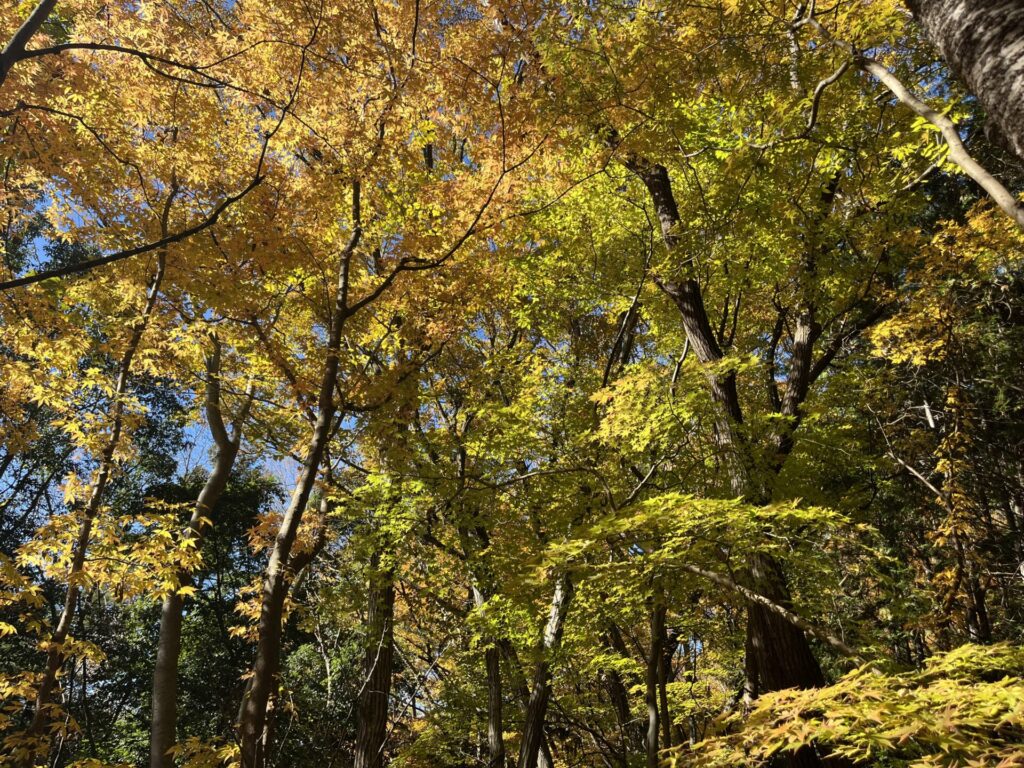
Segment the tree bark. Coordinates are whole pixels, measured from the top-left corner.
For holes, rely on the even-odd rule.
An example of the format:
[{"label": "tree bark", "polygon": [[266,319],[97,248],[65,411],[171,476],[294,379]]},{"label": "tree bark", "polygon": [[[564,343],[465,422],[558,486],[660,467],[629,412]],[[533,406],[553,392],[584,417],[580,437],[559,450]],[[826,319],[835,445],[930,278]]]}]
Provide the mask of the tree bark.
[{"label": "tree bark", "polygon": [[[684,260],[680,277],[658,283],[679,309],[686,337],[698,360],[706,366],[712,397],[722,411],[716,427],[719,446],[723,452],[732,492],[755,503],[764,503],[769,497],[767,487],[756,480],[752,458],[744,437],[737,430],[744,420],[733,370],[721,370],[723,354],[709,322],[702,291],[690,261]],[[813,687],[823,684],[824,677],[804,633],[763,609],[760,604],[748,601],[748,646],[755,652],[761,692],[790,687]],[[664,166],[633,158],[627,165],[641,180],[649,192],[667,250],[679,256],[681,222],[668,171]],[[789,595],[780,565],[768,556],[758,555],[748,565],[753,590],[781,605],[789,604]],[[794,759],[793,766],[817,765],[813,750],[809,757],[801,752]],[[807,382],[796,382],[801,390],[788,406],[795,412],[806,392]],[[801,356],[810,356],[812,339],[807,338]]]},{"label": "tree bark", "polygon": [[381,768],[383,764],[383,753],[387,731],[390,692],[393,666],[393,624],[395,591],[391,572],[378,572],[379,555],[375,554],[371,565],[372,571],[369,588],[369,605],[367,625],[368,634],[363,667],[364,678],[358,701],[358,722],[355,749],[354,768]]},{"label": "tree bark", "polygon": [[489,757],[488,764],[489,768],[504,768],[506,752],[503,735],[503,709],[502,686],[500,667],[500,652],[497,645],[490,645],[485,652],[485,662],[487,674],[488,690],[488,741]]},{"label": "tree bark", "polygon": [[40,0],[27,19],[16,32],[0,54],[0,87],[2,87],[11,68],[24,52],[28,43],[53,11],[56,5],[56,0]]},{"label": "tree bark", "polygon": [[349,266],[361,234],[359,183],[353,184],[353,229],[351,238],[342,256],[338,282],[331,314],[330,329],[318,395],[317,413],[305,459],[288,506],[283,516],[264,576],[256,655],[249,684],[240,709],[238,726],[242,768],[262,768],[266,760],[264,738],[268,705],[279,667],[284,604],[288,593],[289,559],[301,520],[317,478],[326,449],[335,412],[334,391],[338,378],[341,333],[350,311],[348,302]]},{"label": "tree bark", "polygon": [[908,0],[907,4],[933,44],[954,73],[978,99],[995,129],[996,137],[1024,161],[1024,0]]},{"label": "tree bark", "polygon": [[[173,768],[175,762],[169,752],[176,741],[178,664],[180,656],[182,619],[184,597],[176,591],[166,595],[162,603],[157,650],[152,687],[152,709],[150,743],[150,768]],[[205,521],[209,518],[225,489],[237,456],[241,440],[241,428],[252,402],[252,388],[237,417],[233,431],[230,436],[223,422],[220,382],[220,345],[215,341],[214,352],[207,358],[206,417],[216,449],[213,468],[198,497],[185,536],[199,544],[204,536]],[[191,580],[190,574],[182,571],[178,576],[179,583],[186,586]]]},{"label": "tree bark", "polygon": [[[141,316],[135,323],[118,368],[118,376],[115,384],[111,414],[111,432],[101,454],[96,477],[92,484],[72,553],[72,560],[68,575],[65,602],[56,627],[49,640],[45,669],[37,691],[34,709],[28,730],[30,736],[39,737],[47,723],[49,705],[60,669],[66,661],[64,646],[77,610],[86,554],[91,538],[93,524],[103,502],[106,489],[115,468],[114,455],[119,445],[124,425],[124,397],[130,379],[132,364],[155,308],[166,265],[166,250],[158,254],[156,270],[147,291],[146,300]],[[161,221],[164,231],[176,190],[172,190],[167,199]],[[32,754],[26,754],[23,765],[32,765]]]},{"label": "tree bark", "polygon": [[[819,687],[825,684],[824,676],[807,642],[804,632],[776,612],[758,602],[748,601],[748,611],[750,626],[750,646],[755,656],[759,679],[759,690],[763,693],[794,687],[803,689]],[[750,574],[755,585],[754,591],[787,610],[792,608],[783,573],[775,559],[756,554],[750,561]]]},{"label": "tree bark", "polygon": [[653,604],[650,613],[650,647],[646,667],[646,701],[648,716],[646,739],[646,768],[658,768],[659,762],[658,757],[660,725],[659,696],[659,684],[663,653],[662,643],[665,630],[665,606],[660,604]]},{"label": "tree bark", "polygon": [[[629,755],[631,751],[638,748],[642,740],[642,733],[637,733],[636,723],[632,722],[628,690],[621,674],[613,667],[602,673],[615,714],[619,731],[620,752],[619,759],[623,767],[629,763]],[[607,646],[623,657],[629,657],[629,653],[623,640],[618,626],[612,621],[605,637]]]},{"label": "tree bark", "polygon": [[661,730],[662,728],[662,749],[667,749],[673,747],[673,724],[669,708],[667,686],[672,681],[673,661],[678,643],[678,636],[675,630],[668,630],[663,622],[662,626],[661,655],[658,684]]},{"label": "tree bark", "polygon": [[573,586],[570,578],[566,573],[557,578],[541,649],[541,656],[536,665],[527,706],[520,750],[517,764],[517,768],[537,768],[544,734],[544,721],[550,696],[550,673],[551,657],[560,644],[564,627],[564,623],[573,594]]}]

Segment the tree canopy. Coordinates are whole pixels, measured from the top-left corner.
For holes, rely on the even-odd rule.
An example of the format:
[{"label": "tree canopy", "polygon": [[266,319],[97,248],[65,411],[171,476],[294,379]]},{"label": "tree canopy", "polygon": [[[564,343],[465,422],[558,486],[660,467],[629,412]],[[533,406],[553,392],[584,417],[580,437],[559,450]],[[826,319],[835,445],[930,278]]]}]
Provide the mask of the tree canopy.
[{"label": "tree canopy", "polygon": [[287,0],[10,1],[0,13],[0,765],[66,767],[608,768],[714,766],[795,768],[1024,766],[1024,161],[1018,116],[1024,113],[1024,3],[971,0]]}]

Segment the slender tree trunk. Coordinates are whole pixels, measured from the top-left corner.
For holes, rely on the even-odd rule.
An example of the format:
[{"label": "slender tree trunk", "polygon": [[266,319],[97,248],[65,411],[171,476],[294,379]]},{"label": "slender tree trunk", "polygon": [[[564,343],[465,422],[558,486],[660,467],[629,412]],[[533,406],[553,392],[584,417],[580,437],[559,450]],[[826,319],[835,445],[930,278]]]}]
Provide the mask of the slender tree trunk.
[{"label": "slender tree trunk", "polygon": [[[628,763],[628,755],[631,751],[640,749],[644,738],[642,727],[638,721],[634,721],[631,714],[627,686],[621,675],[615,670],[611,670],[613,675],[610,689],[616,709],[622,731],[623,749],[623,760]],[[613,622],[609,625],[607,639],[609,646],[623,658],[629,658],[630,654],[617,624]],[[638,682],[637,680],[629,680],[631,684]]]},{"label": "slender tree trunk", "polygon": [[[503,733],[504,729],[503,714],[503,688],[501,676],[501,642],[496,638],[490,638],[491,644],[485,649],[485,664],[488,693],[488,768],[504,768],[506,755]],[[475,584],[472,589],[474,602],[477,609],[481,608],[486,600],[484,592]],[[528,701],[528,693],[523,682],[523,699]]]},{"label": "slender tree trunk", "polygon": [[395,593],[392,574],[378,572],[379,556],[375,553],[372,564],[372,573],[369,587],[368,634],[363,667],[363,684],[358,701],[358,723],[355,749],[354,768],[381,768],[383,764],[383,753],[387,731],[390,693],[393,663],[393,625]]},{"label": "slender tree trunk", "polygon": [[660,717],[658,693],[663,651],[662,644],[665,626],[665,607],[659,603],[654,603],[650,612],[650,647],[646,667],[646,700],[648,715],[646,739],[646,768],[658,768],[659,762],[658,758],[660,725]]},{"label": "slender tree trunk", "polygon": [[566,615],[572,598],[573,590],[572,582],[566,573],[557,579],[541,648],[541,656],[535,668],[523,729],[521,745],[517,764],[518,768],[537,768],[544,734],[544,722],[550,695],[550,672],[551,656],[560,645]]},{"label": "slender tree trunk", "polygon": [[[106,489],[115,467],[114,455],[120,443],[124,422],[124,398],[130,378],[132,363],[154,310],[165,269],[166,251],[158,253],[157,268],[149,286],[142,314],[135,324],[119,365],[111,414],[111,431],[100,457],[98,470],[82,515],[79,531],[73,547],[64,605],[57,624],[49,640],[45,669],[37,690],[34,709],[28,730],[29,736],[40,737],[48,720],[50,704],[59,671],[66,660],[64,646],[77,610],[86,554],[91,538],[92,527],[104,499]],[[34,755],[30,753],[15,764],[28,766],[33,764]],[[176,193],[172,191],[165,206],[163,221],[165,226],[170,205]]]},{"label": "slender tree trunk", "polygon": [[[176,740],[178,668],[181,644],[182,613],[185,599],[177,591],[166,595],[162,603],[156,661],[154,669],[152,689],[152,711],[150,741],[150,768],[173,768],[174,761],[169,752]],[[235,422],[233,434],[229,435],[223,421],[220,382],[220,345],[216,342],[213,353],[207,360],[206,414],[208,424],[216,446],[214,465],[198,497],[185,536],[199,544],[203,538],[205,521],[210,517],[228,483],[238,452],[241,440],[241,428],[251,406],[253,393],[251,388]],[[178,574],[178,582],[183,585],[190,583],[191,575],[183,571]]]},{"label": "slender tree trunk", "polygon": [[996,137],[1024,161],[1024,0],[908,0],[907,4],[950,68],[978,99],[995,129]]},{"label": "slender tree trunk", "polygon": [[619,759],[624,767],[628,762],[629,746],[631,742],[630,733],[630,712],[628,695],[621,677],[617,670],[611,669],[603,672],[603,681],[607,689],[615,716],[619,734],[619,748],[620,752]]},{"label": "slender tree trunk", "polygon": [[[523,668],[515,648],[507,638],[500,638],[497,642],[499,650],[512,672],[513,677],[511,681],[512,687],[520,703],[524,713],[528,710],[530,698],[530,688],[522,671]],[[539,759],[537,763],[537,768],[553,768],[554,763],[546,736],[542,733]]]},{"label": "slender tree trunk", "polygon": [[659,670],[658,689],[659,693],[660,719],[662,731],[662,749],[667,749],[673,747],[673,725],[668,703],[667,688],[668,683],[671,682],[673,661],[678,643],[676,630],[668,631],[663,624],[663,633],[661,643],[661,662]]},{"label": "slender tree trunk", "polygon": [[280,661],[280,647],[284,606],[289,587],[289,559],[302,517],[316,481],[329,438],[335,410],[334,391],[338,378],[341,333],[349,313],[348,300],[349,266],[361,234],[360,217],[359,185],[357,181],[353,185],[353,234],[342,256],[318,396],[317,413],[305,458],[288,506],[284,514],[265,570],[258,634],[257,649],[249,684],[240,708],[238,725],[242,768],[262,768],[266,759],[264,734],[269,700],[275,684]]}]

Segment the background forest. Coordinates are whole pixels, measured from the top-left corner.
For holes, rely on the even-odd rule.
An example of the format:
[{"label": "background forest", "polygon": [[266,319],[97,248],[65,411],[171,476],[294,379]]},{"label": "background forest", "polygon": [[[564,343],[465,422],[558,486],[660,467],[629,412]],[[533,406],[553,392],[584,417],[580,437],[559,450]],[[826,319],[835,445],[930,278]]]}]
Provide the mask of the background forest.
[{"label": "background forest", "polygon": [[11,766],[581,768],[772,766],[1024,767],[1024,217],[1024,3],[1019,0],[213,0],[6,0],[0,15],[0,764]]}]

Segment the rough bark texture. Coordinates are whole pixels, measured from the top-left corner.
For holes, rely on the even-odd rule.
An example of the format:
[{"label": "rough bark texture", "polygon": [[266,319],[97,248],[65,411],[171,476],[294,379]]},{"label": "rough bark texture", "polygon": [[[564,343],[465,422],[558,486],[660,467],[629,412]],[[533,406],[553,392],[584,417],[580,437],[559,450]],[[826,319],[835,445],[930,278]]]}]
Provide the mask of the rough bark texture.
[{"label": "rough bark texture", "polygon": [[[679,309],[688,342],[700,362],[708,366],[708,377],[712,396],[723,412],[715,430],[733,493],[756,503],[764,503],[771,497],[766,485],[755,480],[749,447],[737,429],[744,420],[733,371],[721,371],[723,352],[708,319],[702,290],[687,254],[675,253],[681,260],[679,278],[659,280],[659,285]],[[748,665],[748,670],[756,667],[760,676],[759,686],[762,692],[789,687],[813,687],[823,684],[824,677],[803,632],[755,602],[748,602],[748,646],[756,655],[756,664]],[[667,249],[672,253],[679,250],[681,222],[669,175],[664,166],[633,158],[627,165],[648,188]],[[770,557],[758,556],[748,564],[751,590],[783,606],[788,605],[790,598],[780,566]],[[808,334],[793,340],[798,351],[788,380],[794,392],[788,407],[795,416],[810,383],[810,359],[814,339]],[[793,757],[789,764],[802,767],[818,765],[813,751],[805,750]]]},{"label": "rough bark texture", "polygon": [[[522,707],[524,714],[529,709],[530,695],[530,688],[522,671],[522,665],[514,646],[508,638],[500,638],[497,642],[500,653],[505,660],[512,673],[511,686]],[[537,768],[553,768],[554,763],[546,737],[542,731],[540,754],[537,763]]]},{"label": "rough bark texture", "polygon": [[[387,728],[394,648],[393,643],[393,624],[395,591],[391,574],[375,572],[370,582],[367,629],[368,639],[363,668],[363,683],[358,702],[358,724],[355,748],[354,768],[382,768]],[[379,557],[375,556],[373,560],[374,570],[379,562]]]},{"label": "rough bark texture", "polygon": [[[756,658],[760,692],[765,693],[791,687],[812,688],[824,685],[825,679],[802,631],[777,613],[758,603],[748,602],[749,621],[751,626],[750,639],[751,648]],[[775,560],[762,556],[753,556],[750,565],[750,572],[758,593],[775,603],[789,609],[791,605],[783,574]]]},{"label": "rough bark texture", "polygon": [[544,734],[544,722],[550,695],[550,671],[551,655],[560,645],[565,619],[573,593],[572,583],[567,575],[563,575],[557,581],[551,603],[548,621],[544,633],[540,659],[535,668],[523,729],[521,745],[517,766],[521,768],[537,768]]},{"label": "rough bark texture", "polygon": [[503,736],[503,713],[502,686],[500,666],[500,651],[496,645],[492,645],[485,650],[485,659],[488,687],[488,730],[489,768],[504,768],[506,751]]},{"label": "rough bark texture", "polygon": [[1024,0],[908,0],[907,4],[950,68],[979,100],[996,130],[996,137],[1024,161]]}]

